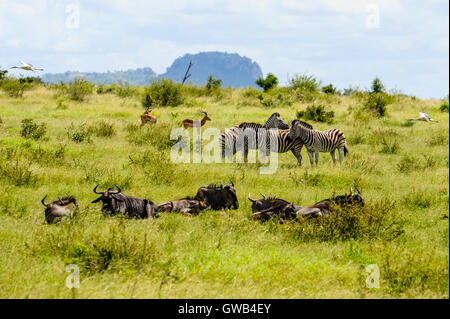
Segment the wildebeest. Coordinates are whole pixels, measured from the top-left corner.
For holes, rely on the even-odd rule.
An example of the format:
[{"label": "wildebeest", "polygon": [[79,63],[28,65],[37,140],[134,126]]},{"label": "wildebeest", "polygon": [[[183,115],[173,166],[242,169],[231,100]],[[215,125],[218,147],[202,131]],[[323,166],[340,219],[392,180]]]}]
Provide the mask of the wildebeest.
[{"label": "wildebeest", "polygon": [[120,213],[129,218],[140,218],[157,217],[157,207],[153,201],[147,199],[143,199],[125,195],[121,193],[121,189],[116,185],[117,191],[110,188],[106,191],[102,192],[98,192],[97,189],[98,185],[93,189],[94,193],[102,195],[95,200],[91,203],[96,203],[102,200],[102,211],[109,215],[113,215]]},{"label": "wildebeest", "polygon": [[205,201],[202,201],[189,198],[185,198],[174,201],[165,202],[157,206],[157,213],[164,212],[176,212],[181,213],[188,216],[192,216],[194,214],[198,214],[198,212],[207,208],[208,206]]},{"label": "wildebeest", "polygon": [[40,202],[45,206],[45,219],[48,224],[59,222],[64,217],[72,217],[76,214],[78,210],[78,206],[77,202],[75,198],[71,196],[66,196],[54,201],[49,203],[45,203],[46,196]]},{"label": "wildebeest", "polygon": [[239,203],[236,195],[236,191],[234,187],[234,183],[230,180],[230,184],[222,185],[218,186],[214,184],[211,184],[207,186],[203,186],[199,188],[196,195],[194,199],[206,202],[206,204],[214,210],[227,209],[233,208],[234,209],[239,209]]},{"label": "wildebeest", "polygon": [[353,188],[351,188],[350,194],[340,195],[333,198],[326,199],[318,202],[311,206],[301,207],[294,209],[297,216],[310,217],[322,217],[327,216],[334,213],[334,207],[343,207],[357,205],[364,206],[364,201],[361,195],[360,196],[360,191],[356,188],[357,192],[355,193],[353,192]]},{"label": "wildebeest", "polygon": [[295,213],[285,209],[288,205],[294,205],[289,202],[285,200],[275,197],[267,197],[262,194],[263,198],[259,199],[252,199],[249,193],[248,198],[252,203],[252,218],[263,221],[267,221],[269,219],[274,216],[278,218],[281,223],[284,223],[284,220],[292,219],[295,218]]}]

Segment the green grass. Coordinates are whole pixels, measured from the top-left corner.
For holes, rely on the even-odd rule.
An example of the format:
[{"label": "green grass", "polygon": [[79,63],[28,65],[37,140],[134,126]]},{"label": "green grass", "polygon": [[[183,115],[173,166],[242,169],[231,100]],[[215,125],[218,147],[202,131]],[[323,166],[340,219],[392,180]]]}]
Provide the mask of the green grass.
[{"label": "green grass", "polygon": [[[330,155],[320,154],[319,167],[311,169],[306,151],[302,151],[304,165],[298,168],[291,152],[279,155],[280,166],[274,175],[259,175],[259,164],[173,164],[169,156],[171,142],[167,141],[171,128],[180,127],[184,118],[201,118],[198,109],[206,110],[212,120],[205,125],[222,129],[247,121],[263,123],[271,113],[278,112],[288,124],[296,117],[296,111],[310,105],[298,102],[273,109],[262,108],[257,98],[241,90],[220,89],[215,96],[187,96],[181,106],[157,108],[151,112],[159,118],[156,126],[139,128],[142,109],[139,96],[122,97],[112,94],[92,94],[86,102],[64,101],[64,108],[55,92],[41,86],[25,92],[23,98],[12,98],[0,91],[0,209],[0,298],[72,298],[72,291],[65,286],[67,264],[75,263],[80,267],[81,285],[74,297],[86,298],[449,298],[449,223],[448,219],[449,199],[448,113],[439,112],[440,101],[396,97],[388,107],[388,116],[382,119],[348,112],[362,105],[358,97],[336,96],[326,102],[335,113],[334,124],[312,122],[316,129],[340,128],[347,137],[350,151],[342,166],[333,167]],[[347,232],[341,219],[338,230],[333,224],[316,225],[303,221],[280,225],[275,222],[260,223],[250,219],[251,207],[246,195],[275,195],[300,205],[307,205],[336,194],[343,194],[356,184],[366,201],[377,215],[387,214],[377,230],[368,224],[360,224],[365,232],[351,238],[334,235],[336,230]],[[102,216],[99,204],[90,204],[97,196],[91,191],[97,183],[103,189],[117,183],[125,194],[149,198],[158,203],[194,194],[199,186],[232,179],[235,184],[240,205],[238,210],[214,211],[208,210],[194,217],[167,214],[156,220],[127,220]],[[47,193],[51,199],[70,194],[78,198],[80,215],[74,220],[55,225],[45,225],[43,208],[40,201]],[[38,140],[21,137],[21,121],[28,118],[47,125],[45,138]],[[380,270],[380,289],[367,289],[365,266],[376,263]],[[440,123],[417,122],[414,126],[406,126],[404,121],[423,109]],[[390,237],[391,224],[404,231]],[[316,103],[329,98],[318,94]],[[77,138],[86,131],[89,138]]]}]

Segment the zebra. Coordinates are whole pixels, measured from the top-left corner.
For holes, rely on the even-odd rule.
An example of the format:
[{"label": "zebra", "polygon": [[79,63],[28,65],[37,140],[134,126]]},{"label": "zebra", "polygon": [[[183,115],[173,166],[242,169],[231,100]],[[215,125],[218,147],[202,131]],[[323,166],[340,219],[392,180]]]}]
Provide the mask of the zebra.
[{"label": "zebra", "polygon": [[294,120],[291,125],[290,134],[290,138],[300,138],[307,149],[311,165],[314,165],[314,153],[315,155],[315,162],[318,166],[319,152],[330,152],[334,164],[336,164],[336,157],[335,150],[338,149],[340,162],[342,165],[343,157],[349,152],[347,146],[346,139],[342,131],[336,129],[332,129],[325,131],[320,131],[309,128],[305,125],[306,123],[298,120]]},{"label": "zebra", "polygon": [[[301,138],[292,136],[291,133],[292,127],[291,129],[275,130],[268,130],[266,140],[266,154],[270,153],[271,149],[270,145],[276,145],[277,149],[272,151],[279,153],[285,153],[291,151],[296,158],[299,166],[303,165],[302,164],[302,160],[301,151],[304,144]],[[310,124],[303,122],[302,123],[305,127],[312,130],[313,128]]]},{"label": "zebra", "polygon": [[[220,145],[222,158],[225,157],[226,150],[232,150],[233,156],[238,150],[237,143],[244,141],[244,158],[247,159],[248,151],[250,149],[257,149],[259,141],[263,142],[265,140],[260,138],[260,134],[265,134],[266,130],[272,128],[289,129],[289,125],[281,119],[279,113],[273,113],[268,119],[264,125],[251,122],[244,122],[227,130],[219,136],[219,143]],[[249,143],[248,138],[253,138],[254,143]],[[241,134],[245,132],[245,135]],[[238,140],[242,138],[244,140]]]}]

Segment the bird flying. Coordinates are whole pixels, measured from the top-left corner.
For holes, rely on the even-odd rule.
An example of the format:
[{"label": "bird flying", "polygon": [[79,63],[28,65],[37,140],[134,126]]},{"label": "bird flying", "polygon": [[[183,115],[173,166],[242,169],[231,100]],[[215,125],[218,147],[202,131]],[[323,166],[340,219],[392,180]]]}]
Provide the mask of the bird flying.
[{"label": "bird flying", "polygon": [[35,72],[38,71],[43,71],[43,69],[36,68],[32,65],[26,62],[22,61],[20,61],[22,65],[23,66],[14,66],[10,69],[18,68],[16,69],[21,69]]}]

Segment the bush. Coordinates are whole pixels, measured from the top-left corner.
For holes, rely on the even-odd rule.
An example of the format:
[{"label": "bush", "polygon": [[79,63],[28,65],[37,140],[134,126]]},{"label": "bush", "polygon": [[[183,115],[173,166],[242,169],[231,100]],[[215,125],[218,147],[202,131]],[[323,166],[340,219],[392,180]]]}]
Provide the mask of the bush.
[{"label": "bush", "polygon": [[323,93],[328,94],[335,95],[333,94],[337,94],[340,92],[331,84],[328,85],[321,88],[323,89],[321,89]]},{"label": "bush", "polygon": [[306,110],[297,112],[297,118],[301,118],[318,122],[321,122],[332,123],[334,118],[334,111],[326,109],[328,108],[322,105],[311,105],[306,108]]},{"label": "bush", "polygon": [[445,112],[447,112],[448,114],[449,110],[449,102],[448,101],[444,102],[442,105],[441,103],[440,110],[440,111]]},{"label": "bush", "polygon": [[379,117],[383,117],[386,115],[387,109],[386,107],[390,102],[389,96],[385,93],[370,93],[365,103],[365,108],[370,111],[374,113],[375,115]]},{"label": "bush", "polygon": [[71,82],[67,85],[63,87],[63,89],[70,100],[81,102],[85,101],[90,94],[91,96],[94,86],[95,85],[81,78],[78,78]]},{"label": "bush", "polygon": [[85,141],[89,143],[91,142],[90,135],[91,137],[91,132],[86,126],[86,124],[82,124],[78,127],[71,123],[71,124],[67,129],[66,127],[66,132],[69,140],[76,142],[76,143],[80,143]]},{"label": "bush", "polygon": [[149,95],[154,102],[158,105],[163,106],[177,106],[183,103],[184,99],[182,92],[182,87],[181,83],[175,83],[170,79],[164,79],[154,81],[147,89],[145,93]]},{"label": "bush", "polygon": [[320,81],[319,81],[312,75],[300,74],[296,74],[293,78],[289,79],[289,82],[291,89],[295,89],[299,90],[303,92],[315,93],[319,92],[320,85]]},{"label": "bush", "polygon": [[394,212],[395,206],[394,202],[383,201],[373,203],[369,203],[362,207],[358,205],[343,207],[335,207],[335,213],[322,219],[320,218],[309,218],[297,217],[297,220],[287,224],[284,231],[286,235],[296,240],[303,241],[317,240],[321,242],[325,241],[329,241],[333,242],[338,241],[355,240],[364,239],[371,240],[376,238],[386,240],[390,240],[394,239],[403,233],[403,221],[399,221]]},{"label": "bush", "polygon": [[6,74],[9,72],[6,70],[2,70],[0,67],[0,81],[4,80],[5,78],[6,80]]},{"label": "bush", "polygon": [[17,186],[31,186],[36,185],[37,179],[30,169],[31,163],[27,161],[19,151],[15,148],[5,148],[0,150],[0,180],[4,181],[10,184]]},{"label": "bush", "polygon": [[384,85],[378,77],[377,77],[373,80],[371,88],[371,93],[381,93],[385,92],[385,89]]},{"label": "bush", "polygon": [[382,149],[381,147],[380,153],[387,154],[396,154],[400,151],[400,147],[396,140],[391,144],[390,145],[384,137],[382,140]]},{"label": "bush", "polygon": [[266,92],[272,88],[277,86],[278,82],[278,80],[272,73],[268,73],[265,79],[263,78],[262,77],[257,79],[255,83],[259,86]]},{"label": "bush", "polygon": [[111,123],[104,120],[102,120],[91,126],[89,126],[88,130],[89,132],[94,134],[98,137],[111,137],[117,134],[115,129],[114,124]]},{"label": "bush", "polygon": [[22,82],[18,79],[14,78],[6,78],[1,81],[1,89],[5,91],[9,96],[9,97],[16,98],[22,98],[23,96],[24,91],[28,90],[31,86],[30,83],[26,82]]},{"label": "bush", "polygon": [[208,78],[206,85],[206,90],[207,88],[208,92],[219,89],[220,88],[222,84],[222,80],[220,79],[215,79],[211,74]]},{"label": "bush", "polygon": [[153,104],[153,100],[149,94],[147,93],[146,93],[142,101],[142,105],[145,110],[150,109]]},{"label": "bush", "polygon": [[34,119],[23,119],[22,122],[21,136],[25,138],[30,139],[38,140],[42,138],[45,135],[46,131],[46,125],[45,123],[37,124],[32,120]]}]

